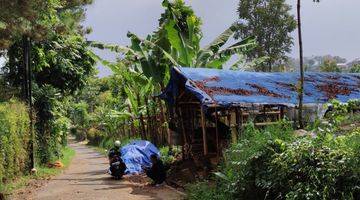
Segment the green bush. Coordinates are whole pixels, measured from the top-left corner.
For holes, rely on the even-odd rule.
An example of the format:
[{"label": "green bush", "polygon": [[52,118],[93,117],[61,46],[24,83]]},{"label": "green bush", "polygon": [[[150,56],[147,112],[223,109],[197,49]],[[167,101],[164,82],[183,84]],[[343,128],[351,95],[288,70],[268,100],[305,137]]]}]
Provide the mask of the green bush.
[{"label": "green bush", "polygon": [[159,150],[161,154],[161,158],[163,162],[165,165],[169,165],[176,161],[176,157],[181,154],[181,147],[179,146],[174,146],[170,152],[169,146],[163,146],[165,147],[161,147]]},{"label": "green bush", "polygon": [[315,138],[317,139],[303,138],[291,143],[277,142],[269,151],[274,150],[275,153],[267,161],[268,163],[261,169],[270,172],[264,174],[259,178],[260,182],[259,186],[267,191],[268,195],[275,198],[288,199],[360,199],[360,179],[359,166],[360,162],[358,154],[359,150],[358,146],[360,142],[360,132],[357,131],[348,135],[337,138],[329,134]]},{"label": "green bush", "polygon": [[105,134],[99,130],[95,128],[90,128],[87,132],[87,138],[89,141],[89,143],[90,145],[99,146],[101,142],[102,142],[105,137]]},{"label": "green bush", "polygon": [[29,118],[26,106],[22,103],[15,100],[10,100],[10,102],[4,103],[0,103],[0,185],[4,182],[12,179],[23,174],[27,170],[29,166],[29,157],[28,150],[30,137],[29,130]]},{"label": "green bush", "polygon": [[36,122],[35,124],[36,136],[37,164],[46,164],[53,161],[58,160],[62,155],[62,149],[67,143],[67,137],[71,124],[70,119],[66,117],[68,110],[68,99],[60,95],[59,90],[49,85],[45,85],[34,89],[34,108],[36,112]]},{"label": "green bush", "polygon": [[360,199],[360,159],[359,155],[360,149],[360,129],[356,130],[351,133],[337,137],[332,134],[321,134],[314,138],[308,137],[294,138],[292,129],[285,121],[278,125],[262,130],[258,130],[251,126],[247,127],[243,137],[239,142],[228,149],[225,153],[224,162],[220,168],[220,172],[215,173],[214,177],[215,185],[211,185],[203,183],[188,186],[188,199],[196,199],[201,194],[211,194],[208,199]]}]

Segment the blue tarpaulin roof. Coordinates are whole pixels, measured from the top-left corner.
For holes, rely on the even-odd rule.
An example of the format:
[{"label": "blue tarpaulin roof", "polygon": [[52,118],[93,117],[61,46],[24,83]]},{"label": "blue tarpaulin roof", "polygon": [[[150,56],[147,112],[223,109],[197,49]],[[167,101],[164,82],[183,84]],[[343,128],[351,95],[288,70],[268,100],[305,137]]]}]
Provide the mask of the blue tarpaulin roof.
[{"label": "blue tarpaulin roof", "polygon": [[[170,82],[161,97],[174,104],[174,97],[179,96],[179,88],[185,87],[186,92],[192,93],[204,106],[213,105],[225,106],[253,104],[274,104],[279,105],[294,106],[298,104],[298,95],[296,87],[299,81],[299,73],[274,73],[252,72],[246,72],[230,70],[224,70],[204,68],[190,68],[181,67],[172,69]],[[352,99],[360,99],[360,74],[342,73],[329,73],[305,72],[304,97],[304,104],[319,104],[328,102],[331,99],[336,99],[342,102],[346,102]]]}]

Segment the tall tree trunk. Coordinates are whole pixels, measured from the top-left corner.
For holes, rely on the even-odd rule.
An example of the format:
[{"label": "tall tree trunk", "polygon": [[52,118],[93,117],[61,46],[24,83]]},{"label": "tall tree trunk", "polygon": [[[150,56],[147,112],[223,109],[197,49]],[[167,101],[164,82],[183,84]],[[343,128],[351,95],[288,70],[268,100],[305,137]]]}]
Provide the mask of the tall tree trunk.
[{"label": "tall tree trunk", "polygon": [[301,0],[298,0],[297,3],[297,13],[298,29],[299,45],[300,63],[300,87],[298,93],[299,91],[299,106],[298,111],[299,127],[302,128],[304,127],[303,114],[303,102],[304,84],[304,75],[303,56],[303,48],[302,39],[301,20]]}]

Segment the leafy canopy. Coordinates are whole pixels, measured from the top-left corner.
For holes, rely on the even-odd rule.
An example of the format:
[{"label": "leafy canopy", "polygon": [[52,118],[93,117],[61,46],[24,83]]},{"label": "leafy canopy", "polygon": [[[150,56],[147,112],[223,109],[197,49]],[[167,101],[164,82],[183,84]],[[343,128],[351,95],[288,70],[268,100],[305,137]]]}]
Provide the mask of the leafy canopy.
[{"label": "leafy canopy", "polygon": [[36,40],[43,40],[49,37],[51,37],[57,34],[67,34],[77,32],[83,28],[79,23],[84,16],[84,10],[83,6],[92,2],[92,0],[17,0],[0,0],[0,51],[6,49],[24,35]]},{"label": "leafy canopy", "polygon": [[293,44],[293,39],[290,34],[297,26],[294,16],[290,14],[291,7],[283,0],[239,0],[238,12],[240,21],[240,24],[236,31],[235,38],[237,39],[242,38],[246,38],[250,36],[256,36],[256,40],[259,45],[251,51],[247,52],[248,59],[252,59],[266,57],[267,61],[255,68],[256,71],[271,71],[275,65],[282,64],[287,60],[286,53],[289,53]]},{"label": "leafy canopy", "polygon": [[330,59],[326,59],[320,67],[320,71],[323,72],[341,72],[341,70],[338,66],[336,60]]}]

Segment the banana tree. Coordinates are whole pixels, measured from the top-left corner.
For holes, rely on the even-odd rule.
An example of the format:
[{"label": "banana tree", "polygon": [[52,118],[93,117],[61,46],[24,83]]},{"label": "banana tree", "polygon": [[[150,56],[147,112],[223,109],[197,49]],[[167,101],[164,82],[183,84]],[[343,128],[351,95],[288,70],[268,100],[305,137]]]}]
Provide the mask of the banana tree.
[{"label": "banana tree", "polygon": [[[201,35],[189,31],[189,37],[185,37],[176,27],[176,23],[174,20],[170,20],[164,27],[167,33],[166,37],[171,45],[171,48],[167,50],[158,44],[155,37],[149,35],[146,39],[142,39],[135,34],[129,32],[128,36],[131,40],[131,44],[129,47],[125,47],[117,45],[107,45],[95,42],[90,42],[91,46],[102,49],[109,49],[109,50],[124,54],[126,58],[120,61],[117,66],[133,66],[133,68],[142,72],[145,76],[153,78],[158,83],[165,83],[169,75],[169,64],[174,66],[197,67],[222,68],[229,60],[234,55],[240,54],[255,47],[256,44],[254,38],[248,38],[224,48],[224,46],[232,36],[237,28],[238,24],[234,23],[226,30],[221,34],[212,42],[204,48],[199,48],[200,45]],[[157,58],[153,57],[152,53],[159,50],[162,54],[161,57],[162,63],[156,62]],[[193,26],[194,21],[190,19],[187,19],[188,29],[191,30]],[[110,63],[102,61],[105,65],[116,71]],[[236,62],[244,61],[242,56],[241,60]]]}]

